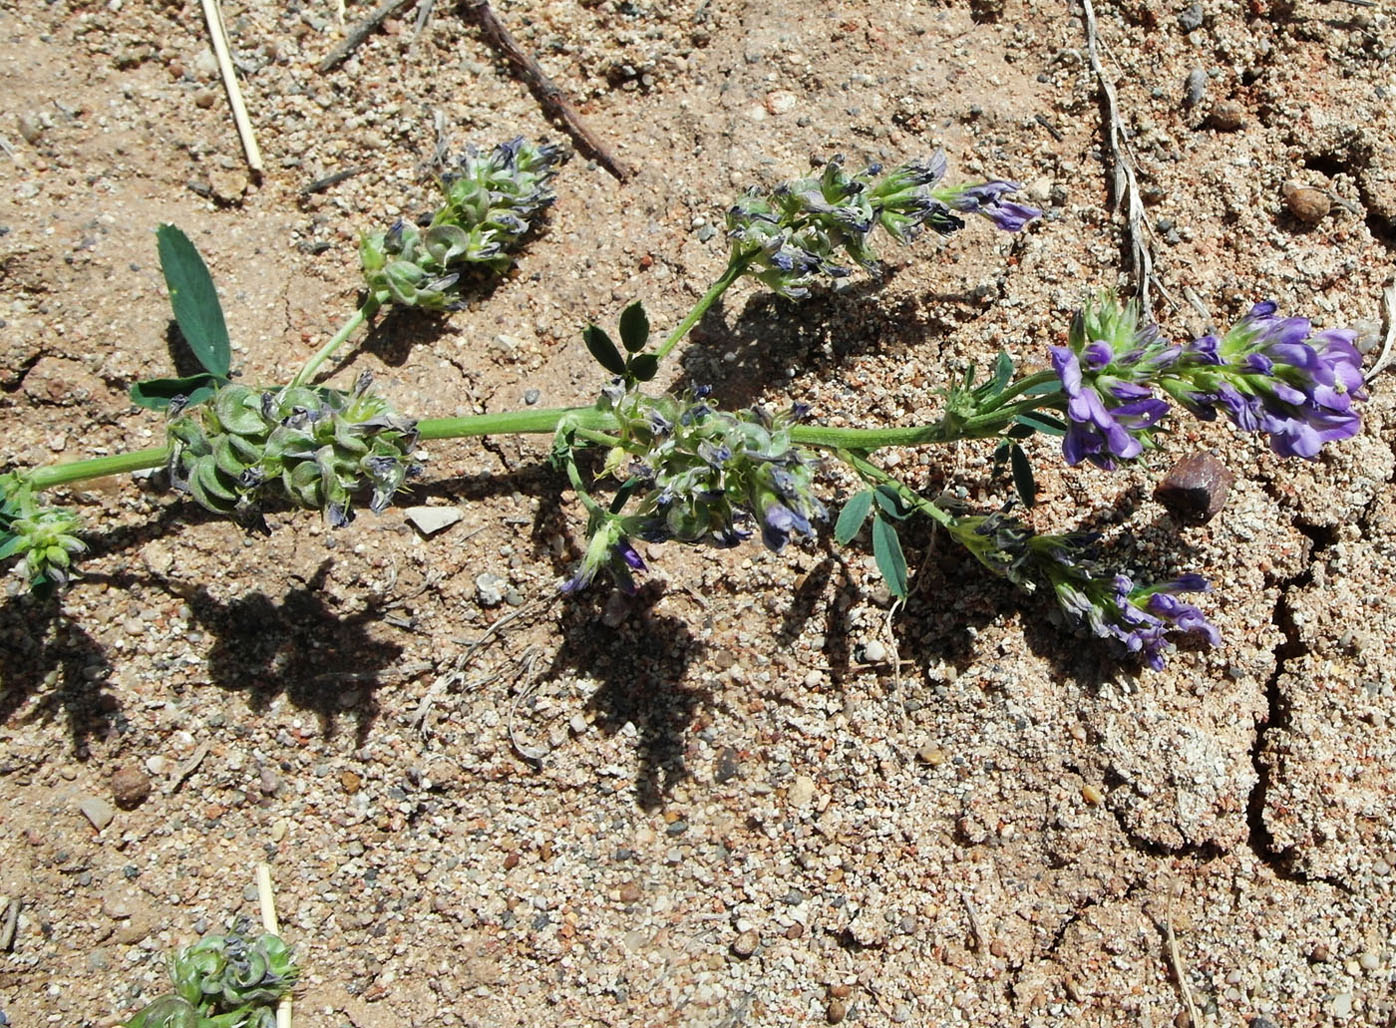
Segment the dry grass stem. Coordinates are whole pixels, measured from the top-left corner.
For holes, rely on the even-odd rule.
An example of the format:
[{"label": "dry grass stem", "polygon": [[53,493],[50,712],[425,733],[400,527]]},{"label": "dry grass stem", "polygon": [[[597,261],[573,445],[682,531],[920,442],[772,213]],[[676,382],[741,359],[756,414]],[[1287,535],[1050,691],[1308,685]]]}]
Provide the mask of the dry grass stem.
[{"label": "dry grass stem", "polygon": [[236,127],[242,144],[249,169],[254,173],[260,175],[263,169],[263,162],[248,113],[237,80],[231,57],[229,43],[221,12],[216,0],[202,0],[203,11],[210,33],[217,61],[229,100]]}]

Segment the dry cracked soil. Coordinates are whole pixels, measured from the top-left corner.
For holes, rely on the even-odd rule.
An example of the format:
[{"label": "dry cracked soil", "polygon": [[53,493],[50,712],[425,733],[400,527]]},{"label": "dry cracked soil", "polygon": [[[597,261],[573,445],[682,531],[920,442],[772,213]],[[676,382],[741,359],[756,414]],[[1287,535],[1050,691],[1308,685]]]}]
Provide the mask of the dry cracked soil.
[{"label": "dry cracked soil", "polygon": [[[396,508],[330,532],[313,513],[277,512],[265,537],[200,512],[156,474],[114,477],[60,493],[90,524],[82,573],[57,600],[33,601],[9,578],[0,608],[0,882],[10,926],[0,958],[0,1023],[114,1025],[163,989],[168,951],[255,909],[253,865],[270,863],[286,937],[302,960],[298,1026],[949,1024],[953,1025],[1390,1025],[1396,1017],[1396,626],[1392,379],[1372,380],[1362,433],[1311,462],[1282,460],[1225,424],[1180,420],[1162,449],[1117,472],[1065,468],[1049,439],[1032,444],[1041,493],[1034,526],[1100,530],[1114,560],[1157,577],[1194,570],[1215,584],[1202,602],[1225,643],[1176,653],[1161,673],[1129,665],[923,528],[908,529],[913,597],[894,613],[865,546],[716,551],[654,545],[641,592],[557,599],[555,584],[580,555],[585,517],[536,436],[434,444],[404,504],[454,508],[461,520],[427,537]],[[1003,349],[1038,367],[1084,297],[1136,283],[1112,188],[1114,160],[1082,6],[1042,1],[501,0],[494,10],[636,174],[622,184],[579,154],[556,177],[557,203],[510,273],[449,318],[386,318],[348,350],[335,382],[369,369],[400,410],[424,417],[590,402],[599,383],[578,331],[640,297],[657,326],[675,325],[724,265],[723,211],[740,187],[779,182],[838,152],[854,165],[948,152],[951,179],[1014,178],[1045,216],[1017,237],[978,223],[943,241],[886,245],[888,274],[794,304],[741,284],[701,324],[661,381],[710,383],[726,404],[808,402],[828,424],[871,425],[933,417],[951,380]],[[409,4],[329,73],[315,67],[372,5],[321,0],[221,0],[239,78],[267,166],[249,177],[197,2],[0,2],[0,393],[7,469],[159,445],[162,422],[126,399],[131,381],[169,372],[173,337],[153,229],[174,222],[198,244],[218,284],[244,379],[285,382],[357,303],[356,237],[432,207],[431,159],[440,150],[522,136],[566,139],[462,7],[437,2],[421,33]],[[1180,340],[1229,323],[1265,297],[1323,327],[1354,325],[1374,362],[1396,247],[1396,31],[1390,2],[1097,0],[1099,62],[1115,89],[1158,281],[1154,314]],[[993,510],[1012,492],[984,443],[892,455],[909,482]],[[1175,458],[1210,451],[1237,477],[1222,512],[1205,526],[1179,523],[1151,492]],[[830,498],[852,483],[830,470]]]}]

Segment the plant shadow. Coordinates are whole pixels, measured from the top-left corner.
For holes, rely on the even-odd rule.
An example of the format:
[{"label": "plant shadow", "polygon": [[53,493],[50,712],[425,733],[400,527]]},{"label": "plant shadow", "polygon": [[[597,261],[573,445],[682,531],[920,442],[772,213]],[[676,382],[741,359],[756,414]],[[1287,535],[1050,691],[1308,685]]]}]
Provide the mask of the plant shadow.
[{"label": "plant shadow", "polygon": [[689,777],[685,738],[699,709],[713,700],[710,691],[684,684],[687,671],[702,647],[683,619],[655,613],[653,608],[665,591],[660,583],[650,582],[630,598],[614,592],[609,599],[586,595],[571,604],[563,630],[563,643],[554,656],[548,675],[556,676],[568,668],[600,682],[587,705],[596,716],[595,724],[609,735],[633,730],[639,762],[635,800],[644,811],[660,809],[675,785]]},{"label": "plant shadow", "polygon": [[784,386],[800,375],[827,376],[853,356],[870,352],[904,352],[920,348],[956,326],[974,320],[988,308],[984,298],[973,292],[887,295],[885,288],[895,274],[894,268],[881,278],[863,280],[842,290],[819,293],[795,303],[770,292],[750,297],[734,323],[728,325],[722,303],[715,304],[694,329],[681,358],[686,379],[697,385],[711,385],[727,407],[736,408],[751,405],[772,385]]},{"label": "plant shadow", "polygon": [[207,655],[207,672],[213,684],[230,691],[246,692],[251,710],[265,712],[277,696],[284,696],[293,707],[316,714],[323,737],[333,737],[341,714],[354,717],[357,743],[363,745],[380,708],[374,691],[384,683],[384,672],[400,658],[402,646],[373,636],[367,629],[381,620],[373,605],[349,617],[335,612],[326,601],[324,587],[332,561],[325,560],[312,577],[277,600],[258,590],[228,601],[216,599],[203,584],[192,586],[168,581],[162,585],[187,603],[195,621],[216,638]]},{"label": "plant shadow", "polygon": [[107,689],[109,665],[105,649],[81,624],[65,615],[58,596],[39,598],[26,595],[9,598],[0,608],[0,637],[7,651],[0,673],[0,724],[6,723],[34,696],[39,697],[29,719],[43,721],[65,719],[76,758],[87,759],[90,740],[110,733],[121,717],[119,703]]}]

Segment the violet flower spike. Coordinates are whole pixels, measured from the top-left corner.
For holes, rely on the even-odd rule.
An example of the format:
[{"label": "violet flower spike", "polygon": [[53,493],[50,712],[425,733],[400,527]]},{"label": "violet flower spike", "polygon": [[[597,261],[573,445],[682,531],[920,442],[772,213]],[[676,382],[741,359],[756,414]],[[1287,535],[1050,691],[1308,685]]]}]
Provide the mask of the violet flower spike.
[{"label": "violet flower spike", "polygon": [[1336,328],[1313,333],[1306,318],[1277,318],[1273,301],[1256,304],[1224,337],[1204,336],[1185,347],[1178,368],[1160,383],[1172,396],[1198,416],[1209,420],[1220,409],[1240,430],[1266,435],[1273,451],[1285,457],[1315,458],[1325,444],[1356,436],[1362,423],[1353,403],[1367,399],[1354,332]]}]

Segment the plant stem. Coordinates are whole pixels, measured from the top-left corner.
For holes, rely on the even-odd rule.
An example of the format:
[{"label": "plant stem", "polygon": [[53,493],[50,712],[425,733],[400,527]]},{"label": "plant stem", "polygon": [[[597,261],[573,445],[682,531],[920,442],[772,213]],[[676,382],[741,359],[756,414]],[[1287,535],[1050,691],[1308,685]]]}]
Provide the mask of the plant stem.
[{"label": "plant stem", "polygon": [[426,440],[460,438],[507,434],[552,434],[566,418],[578,428],[597,430],[613,429],[617,425],[613,415],[588,406],[505,412],[449,418],[427,419],[418,422],[419,439]]},{"label": "plant stem", "polygon": [[754,250],[734,256],[723,273],[710,287],[680,324],[675,328],[656,352],[658,359],[662,361],[702,317],[718,298],[743,275],[756,256],[758,251]]},{"label": "plant stem", "polygon": [[835,455],[855,470],[867,482],[891,487],[911,506],[949,529],[954,523],[954,517],[932,501],[919,494],[891,475],[859,454],[843,450],[836,450]]},{"label": "plant stem", "polygon": [[163,466],[169,460],[169,447],[160,447],[71,462],[38,468],[30,474],[29,481],[37,491],[84,480]]},{"label": "plant stem", "polygon": [[306,363],[292,380],[289,386],[294,387],[299,386],[311,380],[317,371],[358,328],[377,313],[382,305],[370,295],[361,308],[357,309],[333,337],[315,354]]}]

